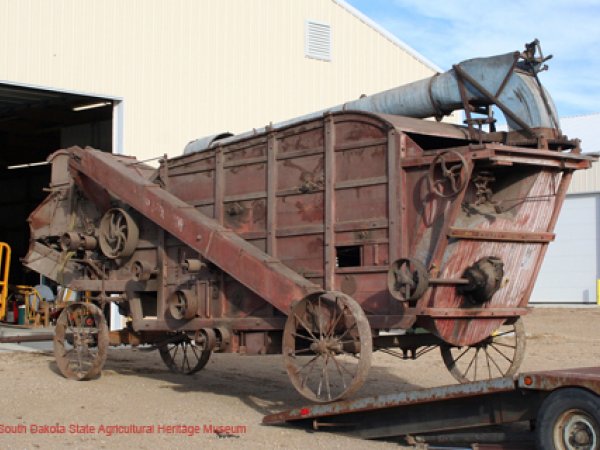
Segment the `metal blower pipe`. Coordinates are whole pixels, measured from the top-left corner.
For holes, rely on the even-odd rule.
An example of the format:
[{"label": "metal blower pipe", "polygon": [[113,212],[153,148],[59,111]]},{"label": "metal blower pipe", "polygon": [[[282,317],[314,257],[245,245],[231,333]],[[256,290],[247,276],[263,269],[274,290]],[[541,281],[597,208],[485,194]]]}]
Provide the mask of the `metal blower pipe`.
[{"label": "metal blower pipe", "polygon": [[[464,107],[459,86],[459,78],[463,78],[464,94],[469,103],[481,106],[496,104],[503,110],[510,130],[542,128],[559,128],[555,107],[550,96],[537,80],[535,67],[522,63],[515,63],[520,56],[518,51],[495,56],[471,59],[462,62],[449,71],[339,105],[275,124],[271,127],[277,129],[302,121],[322,117],[324,113],[349,110],[408,116],[418,118],[447,115]],[[203,148],[208,148],[218,142],[226,143],[241,139],[266,131],[266,127],[222,139],[211,137],[210,143]],[[200,139],[189,143],[184,151],[185,154],[200,150],[206,139]]]}]

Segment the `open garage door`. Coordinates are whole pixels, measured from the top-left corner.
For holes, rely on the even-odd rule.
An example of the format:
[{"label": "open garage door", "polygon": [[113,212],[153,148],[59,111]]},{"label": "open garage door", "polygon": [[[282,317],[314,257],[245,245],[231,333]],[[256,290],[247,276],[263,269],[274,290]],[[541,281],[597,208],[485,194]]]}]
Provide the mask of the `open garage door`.
[{"label": "open garage door", "polygon": [[120,103],[119,99],[52,90],[0,82],[0,240],[8,243],[12,249],[12,260],[9,278],[11,284],[35,285],[40,282],[39,275],[25,272],[18,260],[27,253],[29,237],[28,215],[47,194],[44,190],[50,179],[50,166],[46,164],[47,157],[56,150],[74,145],[89,146],[109,152],[113,151],[121,133],[118,129],[119,121],[115,114]]}]

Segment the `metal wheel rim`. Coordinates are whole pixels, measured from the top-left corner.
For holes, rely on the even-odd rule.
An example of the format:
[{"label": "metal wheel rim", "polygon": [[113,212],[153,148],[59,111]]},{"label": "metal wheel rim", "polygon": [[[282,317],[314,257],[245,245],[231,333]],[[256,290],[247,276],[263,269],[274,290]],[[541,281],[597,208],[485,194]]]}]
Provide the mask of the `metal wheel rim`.
[{"label": "metal wheel rim", "polygon": [[513,376],[519,369],[525,353],[525,333],[522,319],[520,317],[515,323],[508,325],[503,325],[489,337],[474,345],[458,347],[447,344],[440,346],[442,357],[447,368],[455,379],[461,383],[492,379],[492,378]]},{"label": "metal wheel rim", "polygon": [[199,371],[207,364],[211,354],[211,350],[203,350],[198,346],[185,334],[180,341],[166,344],[159,347],[159,351],[161,358],[171,372],[181,374],[190,375]]},{"label": "metal wheel rim", "polygon": [[[584,412],[576,409],[572,409],[564,412],[558,419],[553,431],[553,438],[559,450],[592,450],[598,448],[599,440],[598,434],[600,425],[590,416]],[[575,442],[580,432],[583,433],[589,441],[583,444]]]},{"label": "metal wheel rim", "polygon": [[94,378],[100,374],[106,359],[109,339],[108,334],[108,329],[104,315],[99,307],[90,303],[78,303],[69,304],[61,313],[56,323],[54,341],[54,353],[58,368],[64,376],[70,379],[83,380]]},{"label": "metal wheel rim", "polygon": [[[322,403],[334,401],[351,395],[357,391],[366,380],[371,363],[372,347],[372,338],[369,322],[359,304],[350,297],[340,292],[311,294],[294,305],[286,322],[283,335],[283,353],[286,369],[292,383],[299,393],[309,400]],[[349,349],[359,350],[356,354],[352,354]]]}]

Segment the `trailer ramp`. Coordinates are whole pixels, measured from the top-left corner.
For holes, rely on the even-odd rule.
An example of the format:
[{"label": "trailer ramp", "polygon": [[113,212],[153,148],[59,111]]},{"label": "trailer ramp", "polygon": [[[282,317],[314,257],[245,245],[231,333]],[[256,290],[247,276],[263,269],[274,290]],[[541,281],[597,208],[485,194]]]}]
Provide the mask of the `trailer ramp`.
[{"label": "trailer ramp", "polygon": [[508,377],[457,385],[451,385],[318,405],[309,405],[265,416],[262,424],[272,425],[290,423],[312,427],[317,430],[339,431],[366,439],[377,439],[431,433],[448,433],[468,429],[535,420],[546,406],[545,400],[553,393],[565,388],[574,388],[592,394],[600,405],[600,367],[524,373],[515,379]]}]

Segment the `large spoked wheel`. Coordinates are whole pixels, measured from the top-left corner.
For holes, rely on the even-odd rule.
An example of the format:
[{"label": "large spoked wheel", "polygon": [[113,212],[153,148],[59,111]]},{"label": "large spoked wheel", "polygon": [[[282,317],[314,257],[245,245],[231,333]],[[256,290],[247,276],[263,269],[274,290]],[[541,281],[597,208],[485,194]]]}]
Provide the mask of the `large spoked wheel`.
[{"label": "large spoked wheel", "polygon": [[314,402],[329,402],[350,396],[360,388],[366,379],[371,364],[372,348],[372,337],[369,323],[360,305],[350,297],[340,292],[311,294],[294,305],[286,322],[283,335],[283,354],[287,372],[293,385],[301,395]]},{"label": "large spoked wheel", "polygon": [[92,303],[78,303],[71,303],[63,309],[56,323],[54,341],[54,354],[59,369],[65,377],[77,380],[85,380],[97,377],[101,372],[106,359],[109,340],[109,333],[105,318],[101,309]]},{"label": "large spoked wheel", "polygon": [[522,318],[511,324],[502,326],[490,336],[479,343],[469,346],[458,347],[445,344],[440,346],[443,361],[450,372],[457,381],[464,383],[514,375],[520,366],[524,356],[526,338]]},{"label": "large spoked wheel", "polygon": [[556,390],[545,399],[540,408],[536,422],[536,440],[537,448],[544,449],[571,450],[591,450],[600,448],[600,397],[580,388],[567,388]]},{"label": "large spoked wheel", "polygon": [[170,371],[178,374],[191,375],[203,369],[208,362],[211,354],[211,350],[204,350],[188,337],[187,334],[181,333],[169,342],[163,345],[159,346],[159,351],[161,358]]}]

